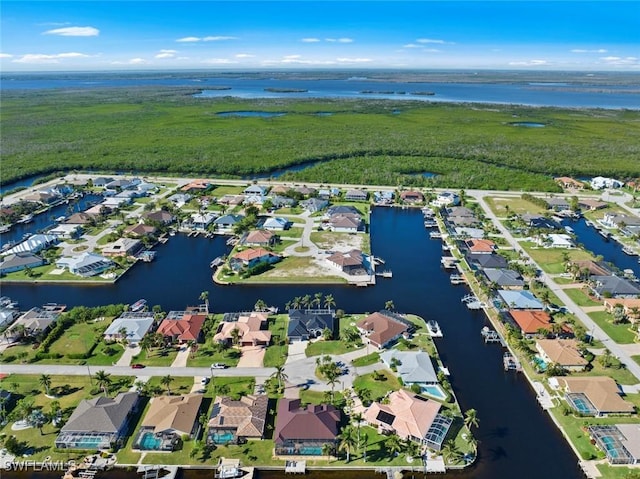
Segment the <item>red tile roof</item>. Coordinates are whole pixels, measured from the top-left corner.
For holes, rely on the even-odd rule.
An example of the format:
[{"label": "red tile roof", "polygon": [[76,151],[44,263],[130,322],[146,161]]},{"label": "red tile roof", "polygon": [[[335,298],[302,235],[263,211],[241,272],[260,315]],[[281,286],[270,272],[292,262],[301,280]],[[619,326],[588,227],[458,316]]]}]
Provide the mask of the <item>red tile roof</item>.
[{"label": "red tile roof", "polygon": [[270,255],[274,255],[275,254],[263,248],[256,248],[254,249],[248,249],[235,254],[234,258],[244,261],[248,262],[255,259]]},{"label": "red tile roof", "polygon": [[334,441],[337,435],[341,416],[341,412],[331,405],[309,405],[304,410],[300,408],[301,403],[300,399],[280,399],[278,405],[278,411],[276,419],[276,426],[274,436],[276,444],[282,444],[288,440],[319,440]]},{"label": "red tile roof", "polygon": [[536,334],[540,328],[543,328],[549,330],[552,322],[551,317],[547,312],[536,310],[511,310],[510,313],[514,320],[525,334]]},{"label": "red tile roof", "polygon": [[491,253],[496,249],[496,245],[493,241],[485,239],[470,239],[465,241],[465,243],[470,251],[473,253]]},{"label": "red tile roof", "polygon": [[192,314],[185,314],[182,319],[178,320],[168,319],[163,320],[157,331],[165,336],[177,337],[181,341],[193,341],[197,340],[202,328],[203,324],[206,319],[206,315]]},{"label": "red tile roof", "polygon": [[388,316],[379,312],[376,312],[357,322],[357,327],[365,331],[370,332],[369,337],[370,342],[380,347],[397,337],[408,330],[408,326]]}]

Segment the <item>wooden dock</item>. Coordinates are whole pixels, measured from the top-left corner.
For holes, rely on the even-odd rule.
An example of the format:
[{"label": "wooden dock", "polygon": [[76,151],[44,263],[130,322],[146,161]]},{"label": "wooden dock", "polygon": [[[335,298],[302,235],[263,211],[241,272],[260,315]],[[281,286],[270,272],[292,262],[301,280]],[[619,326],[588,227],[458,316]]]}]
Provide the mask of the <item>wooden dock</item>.
[{"label": "wooden dock", "polygon": [[450,277],[450,283],[453,285],[465,284],[466,280],[464,276],[457,274],[452,274]]},{"label": "wooden dock", "polygon": [[486,326],[481,329],[481,334],[484,340],[485,344],[494,343],[499,343],[506,348],[506,343],[497,331],[491,330]]},{"label": "wooden dock", "polygon": [[517,358],[513,356],[510,352],[505,352],[503,356],[503,365],[505,371],[512,371],[521,372],[522,368]]},{"label": "wooden dock", "polygon": [[285,466],[285,474],[306,474],[306,461],[286,461]]}]

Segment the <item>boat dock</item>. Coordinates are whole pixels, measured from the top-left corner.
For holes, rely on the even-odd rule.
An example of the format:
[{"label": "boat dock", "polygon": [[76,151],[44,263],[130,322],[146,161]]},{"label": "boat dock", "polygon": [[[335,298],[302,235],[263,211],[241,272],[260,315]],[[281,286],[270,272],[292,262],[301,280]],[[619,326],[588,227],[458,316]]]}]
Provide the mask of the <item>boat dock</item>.
[{"label": "boat dock", "polygon": [[465,277],[459,274],[453,274],[451,275],[450,276],[450,283],[453,285],[465,284],[467,282],[466,281]]},{"label": "boat dock", "polygon": [[224,256],[219,256],[215,258],[210,262],[210,267],[213,268],[217,267],[223,264],[225,260],[224,261]]},{"label": "boat dock", "polygon": [[458,259],[452,256],[443,256],[441,259],[441,263],[445,269],[456,269],[457,265]]},{"label": "boat dock", "polygon": [[503,356],[503,365],[505,371],[512,371],[521,372],[522,368],[517,358],[513,356],[510,352],[505,352]]},{"label": "boat dock", "polygon": [[285,473],[290,474],[288,473],[295,474],[306,474],[306,461],[286,461],[285,466]]},{"label": "boat dock", "polygon": [[385,270],[379,273],[376,273],[376,276],[387,278],[392,278],[392,271],[390,270]]},{"label": "boat dock", "polygon": [[162,477],[162,479],[175,479],[177,475],[178,471],[178,466],[152,465],[147,465],[145,466],[138,466],[137,472],[142,475],[142,479],[156,479]]},{"label": "boat dock", "polygon": [[471,294],[469,294],[462,298],[461,302],[465,303],[468,309],[473,310],[478,310],[483,308],[486,307],[486,303],[480,301],[475,295]]},{"label": "boat dock", "polygon": [[432,239],[440,239],[442,238],[442,234],[438,231],[433,231],[429,233],[429,237]]},{"label": "boat dock", "polygon": [[481,334],[486,344],[493,343],[500,343],[504,347],[506,347],[506,343],[502,338],[497,331],[492,330],[486,326],[484,326],[481,331]]}]

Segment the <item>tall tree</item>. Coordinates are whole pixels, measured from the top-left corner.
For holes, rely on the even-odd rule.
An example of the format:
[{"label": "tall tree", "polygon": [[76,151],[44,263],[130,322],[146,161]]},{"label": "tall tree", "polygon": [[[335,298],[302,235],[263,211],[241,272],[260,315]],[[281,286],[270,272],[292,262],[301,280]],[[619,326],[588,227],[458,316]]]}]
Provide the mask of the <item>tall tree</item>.
[{"label": "tall tree", "polygon": [[338,450],[346,452],[346,462],[349,463],[350,461],[350,456],[351,452],[355,449],[357,444],[354,429],[350,424],[344,426],[339,436]]},{"label": "tall tree", "polygon": [[327,294],[324,298],[324,307],[327,309],[331,309],[331,307],[335,307],[336,305],[333,295],[329,294]]},{"label": "tall tree", "polygon": [[50,389],[52,382],[51,376],[46,374],[42,374],[39,378],[39,384],[44,387],[46,396],[50,396]]},{"label": "tall tree", "polygon": [[112,382],[110,375],[103,370],[100,370],[95,373],[95,379],[98,386],[100,388],[103,390],[105,396],[108,396],[108,389]]},{"label": "tall tree", "polygon": [[278,386],[279,390],[282,390],[283,384],[288,378],[287,374],[284,371],[284,365],[278,365],[280,366],[276,366],[276,371],[270,376],[278,381]]},{"label": "tall tree", "polygon": [[392,434],[385,440],[384,444],[386,449],[394,456],[398,454],[402,451],[403,446],[402,441],[397,434]]},{"label": "tall tree", "polygon": [[205,309],[207,316],[209,313],[209,292],[207,291],[202,291],[200,294],[199,299],[205,302]]},{"label": "tall tree", "polygon": [[161,384],[167,388],[167,394],[171,396],[171,391],[170,386],[174,379],[171,375],[167,375],[161,378]]},{"label": "tall tree", "polygon": [[389,300],[385,302],[385,306],[384,306],[386,310],[391,311],[395,309],[395,306],[393,301],[391,300]]},{"label": "tall tree", "polygon": [[470,429],[473,427],[477,428],[479,425],[479,420],[477,416],[477,411],[474,409],[468,409],[464,414],[464,424]]}]

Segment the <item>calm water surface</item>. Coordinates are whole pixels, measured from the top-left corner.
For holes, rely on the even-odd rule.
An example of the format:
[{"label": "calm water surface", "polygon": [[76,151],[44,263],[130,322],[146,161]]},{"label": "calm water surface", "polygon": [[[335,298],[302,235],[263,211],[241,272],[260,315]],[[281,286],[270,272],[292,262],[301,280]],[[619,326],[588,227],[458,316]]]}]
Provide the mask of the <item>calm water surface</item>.
[{"label": "calm water surface", "polygon": [[[210,290],[211,308],[215,311],[231,311],[251,308],[258,298],[281,308],[291,298],[320,291],[333,294],[338,307],[350,312],[370,312],[383,308],[386,300],[393,300],[398,311],[416,314],[439,321],[445,337],[436,341],[444,364],[450,369],[452,383],[462,409],[477,408],[480,424],[478,431],[480,460],[472,470],[449,474],[445,477],[484,479],[516,478],[521,479],[566,479],[582,477],[576,457],[546,414],[542,412],[524,375],[503,372],[501,347],[483,344],[479,331],[486,322],[484,314],[468,311],[459,300],[468,292],[464,287],[450,285],[447,273],[440,268],[441,241],[429,239],[419,211],[390,208],[375,208],[371,217],[372,251],[384,259],[394,274],[393,279],[381,279],[375,287],[359,288],[344,286],[219,286],[212,283],[208,265],[211,259],[227,251],[224,238],[208,239],[176,236],[158,250],[158,258],[150,264],[138,264],[116,285],[84,287],[53,285],[3,285],[2,292],[26,307],[51,302],[90,306],[114,302],[132,303],[139,298],[146,298],[150,305],[161,304],[165,310],[196,304],[201,291]],[[342,473],[312,475],[319,479],[348,479]],[[282,477],[282,473],[263,472],[260,477],[269,478]],[[199,473],[187,471],[184,478],[205,477]],[[358,477],[377,477],[372,473],[364,473]]]}]

